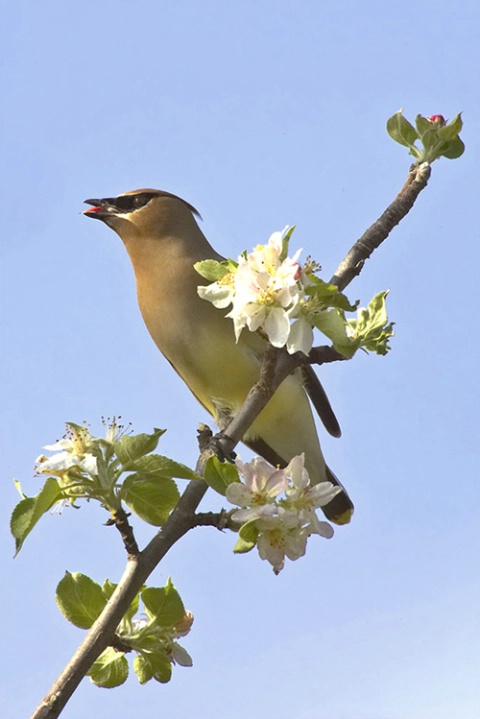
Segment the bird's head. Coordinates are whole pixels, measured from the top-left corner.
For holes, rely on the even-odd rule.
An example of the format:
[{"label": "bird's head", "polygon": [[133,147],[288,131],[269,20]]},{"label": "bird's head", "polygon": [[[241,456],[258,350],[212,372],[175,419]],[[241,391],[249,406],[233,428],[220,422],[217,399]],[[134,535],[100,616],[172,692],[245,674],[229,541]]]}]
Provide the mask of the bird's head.
[{"label": "bird's head", "polygon": [[200,217],[198,211],[191,205],[177,196],[165,191],[150,189],[141,189],[124,193],[117,196],[100,199],[89,199],[84,201],[91,206],[82,213],[88,217],[101,220],[110,227],[125,241],[147,236],[175,235],[184,227],[195,223],[194,215]]}]

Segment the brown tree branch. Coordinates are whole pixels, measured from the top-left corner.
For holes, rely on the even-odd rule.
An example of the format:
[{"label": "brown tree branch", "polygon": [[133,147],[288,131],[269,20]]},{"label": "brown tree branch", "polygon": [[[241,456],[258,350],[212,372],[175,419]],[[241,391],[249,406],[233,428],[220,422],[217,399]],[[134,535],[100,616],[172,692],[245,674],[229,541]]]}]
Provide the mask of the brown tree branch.
[{"label": "brown tree branch", "polygon": [[231,529],[238,529],[239,525],[231,520],[231,512],[222,509],[220,512],[197,512],[194,517],[194,526],[212,526],[221,531],[228,528]]},{"label": "brown tree branch", "polygon": [[303,363],[314,364],[320,365],[338,361],[343,361],[349,359],[340,353],[332,346],[318,346],[312,348],[307,359],[303,354],[300,360],[303,356]]},{"label": "brown tree branch", "polygon": [[137,556],[140,552],[139,548],[134,535],[133,529],[128,520],[129,515],[122,507],[113,512],[111,518],[106,524],[113,524],[120,533],[127,553],[132,556]]},{"label": "brown tree branch", "polygon": [[371,225],[362,236],[352,247],[331,278],[330,283],[336,285],[341,291],[360,273],[365,262],[388,236],[392,230],[408,213],[412,208],[419,194],[426,186],[431,174],[431,167],[427,162],[419,165],[412,165],[405,184],[395,199],[376,222]]},{"label": "brown tree branch", "polygon": [[[123,524],[123,530],[127,532],[124,540],[129,556],[125,570],[110,600],[57,680],[32,715],[31,719],[56,719],[93,663],[108,646],[116,645],[115,630],[128,609],[132,601],[154,569],[169,550],[185,533],[195,526],[217,522],[218,517],[194,514],[208,488],[204,481],[193,480],[188,485],[177,505],[163,526],[141,553]],[[226,457],[230,456],[235,446],[268,402],[280,384],[294,369],[307,362],[319,364],[346,359],[330,347],[314,347],[308,358],[300,353],[289,355],[286,350],[267,346],[259,380],[249,393],[243,407],[217,439]],[[425,187],[430,175],[430,167],[424,164],[410,169],[407,181],[397,197],[378,220],[370,227],[351,249],[336,271],[330,282],[343,290],[359,274],[365,261],[386,238],[395,225],[409,212],[421,190]],[[196,467],[197,474],[202,475],[206,459],[213,454],[204,434],[201,454]]]},{"label": "brown tree branch", "polygon": [[169,550],[193,525],[194,513],[207,489],[207,485],[201,481],[191,481],[165,524],[141,553],[137,556],[129,556],[125,570],[116,588],[104,610],[92,626],[85,638],[48,693],[32,715],[31,719],[53,719],[58,717],[71,696],[93,663],[108,646],[115,645],[115,630],[128,609],[132,601],[156,566]]}]

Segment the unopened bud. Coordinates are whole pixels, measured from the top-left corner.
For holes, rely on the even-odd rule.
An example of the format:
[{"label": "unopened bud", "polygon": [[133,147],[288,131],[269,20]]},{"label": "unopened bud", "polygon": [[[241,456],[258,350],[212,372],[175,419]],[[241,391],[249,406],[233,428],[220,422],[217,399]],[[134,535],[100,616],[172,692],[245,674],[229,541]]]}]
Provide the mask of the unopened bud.
[{"label": "unopened bud", "polygon": [[446,124],[446,120],[443,116],[439,114],[434,114],[436,115],[433,115],[428,118],[431,123],[434,124],[442,126]]},{"label": "unopened bud", "polygon": [[184,616],[180,622],[175,625],[175,632],[177,636],[184,636],[189,633],[192,626],[194,620],[194,616],[190,611],[186,610]]}]

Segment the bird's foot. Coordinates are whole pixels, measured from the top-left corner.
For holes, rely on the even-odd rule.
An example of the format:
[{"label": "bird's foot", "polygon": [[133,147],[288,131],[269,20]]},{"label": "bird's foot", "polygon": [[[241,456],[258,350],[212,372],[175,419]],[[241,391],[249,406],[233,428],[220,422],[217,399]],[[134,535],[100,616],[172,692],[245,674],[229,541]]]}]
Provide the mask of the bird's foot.
[{"label": "bird's foot", "polygon": [[198,441],[201,454],[213,454],[222,462],[228,461],[234,463],[236,456],[236,454],[231,447],[232,441],[225,433],[221,431],[214,435],[211,429],[206,424],[200,424],[198,431]]}]

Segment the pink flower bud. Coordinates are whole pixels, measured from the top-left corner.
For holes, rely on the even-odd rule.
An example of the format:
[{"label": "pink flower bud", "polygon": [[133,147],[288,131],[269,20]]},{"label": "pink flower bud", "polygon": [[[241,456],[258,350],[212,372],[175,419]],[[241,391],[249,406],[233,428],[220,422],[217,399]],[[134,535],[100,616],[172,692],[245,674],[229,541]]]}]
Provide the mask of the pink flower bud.
[{"label": "pink flower bud", "polygon": [[436,115],[433,115],[428,118],[431,123],[443,126],[444,125],[446,124],[446,120],[443,116],[439,114],[434,114]]}]

